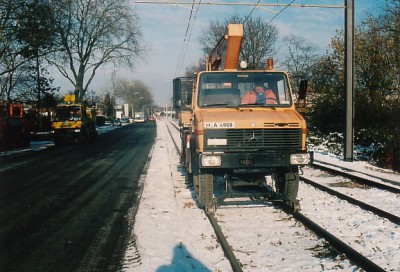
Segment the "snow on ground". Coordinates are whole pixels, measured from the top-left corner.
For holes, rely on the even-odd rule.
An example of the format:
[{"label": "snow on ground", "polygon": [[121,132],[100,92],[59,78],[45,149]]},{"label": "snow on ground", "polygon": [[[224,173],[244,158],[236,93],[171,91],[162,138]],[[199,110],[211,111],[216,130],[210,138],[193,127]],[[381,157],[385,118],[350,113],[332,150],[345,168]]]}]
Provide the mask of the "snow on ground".
[{"label": "snow on ground", "polygon": [[400,173],[391,170],[380,168],[373,166],[367,162],[363,161],[359,161],[347,162],[342,160],[338,157],[334,155],[327,153],[314,152],[314,158],[316,162],[321,164],[328,163],[330,168],[332,164],[339,167],[348,169],[348,171],[353,171],[358,172],[364,174],[359,176],[371,177],[375,177],[378,179],[385,180],[385,179],[397,182],[400,187]]},{"label": "snow on ground", "polygon": [[[186,185],[187,178],[167,129],[168,120],[157,120],[157,137],[151,153],[147,171],[143,177],[144,186],[140,203],[135,219],[133,213],[130,217],[134,220],[131,242],[125,254],[125,259],[122,271],[159,271],[232,271],[230,264],[225,257],[209,222],[203,211],[197,208],[191,188]],[[346,260],[327,250],[326,242],[307,230],[290,216],[268,204],[225,205],[217,210],[216,217],[236,255],[243,265],[244,271],[362,271]],[[336,198],[320,192],[310,186],[301,183],[298,196],[303,213],[344,240],[388,271],[400,271],[400,227],[387,220],[375,216]],[[358,188],[341,186],[337,189],[344,193],[399,215],[400,205],[399,196],[376,189]],[[315,158],[320,162],[330,163],[369,175],[400,182],[400,174],[374,167],[364,162],[344,162],[337,158],[328,154],[316,153]],[[319,180],[327,185],[339,184],[347,181],[342,178],[328,177],[323,172],[304,168],[304,176]],[[31,148],[41,149],[53,143],[32,143]],[[171,127],[174,138],[179,144],[179,133]]]},{"label": "snow on ground", "polygon": [[347,179],[342,177],[336,177],[319,170],[307,168],[303,168],[303,176],[312,180],[318,179],[319,183],[337,191],[344,194],[373,206],[394,214],[400,217],[400,196],[387,191],[374,188],[369,188],[365,186],[355,184]]},{"label": "snow on ground", "polygon": [[[301,204],[301,212],[312,219],[316,223],[324,227],[334,235],[341,239],[356,250],[383,268],[388,271],[399,271],[400,265],[400,226],[389,221],[372,214],[346,202],[338,199],[326,193],[319,191],[311,186],[301,183],[300,185],[298,198]],[[361,200],[375,199],[375,204],[379,202],[379,195],[370,194],[370,190],[364,189],[364,195],[358,198]],[[393,211],[397,211],[397,215],[400,208],[399,197],[393,194],[389,197],[392,201]],[[354,189],[348,187],[343,193],[350,195]]]},{"label": "snow on ground", "polygon": [[[185,171],[181,168],[178,155],[167,131],[168,120],[157,120],[157,137],[144,186],[144,190],[133,228],[133,236],[137,244],[128,250],[123,271],[232,271],[228,261],[224,257],[211,226],[202,210],[198,209],[193,198],[193,193],[186,183]],[[237,205],[224,205],[217,210],[216,217],[234,251],[237,258],[241,261],[244,271],[362,271],[342,257],[328,251],[324,240],[317,237],[288,215],[271,205],[263,203]],[[319,192],[307,185],[301,184],[299,195],[302,211],[343,239],[389,271],[395,271],[400,266],[399,227],[388,221],[372,215],[326,194]],[[364,189],[357,189],[360,199],[374,199],[376,195],[377,202],[383,198],[389,199],[384,206],[389,206],[392,200],[393,211],[399,210],[399,202],[393,204],[393,196],[384,195],[384,192],[376,192]],[[357,164],[345,163],[358,171],[364,171],[365,166],[361,167]],[[179,134],[171,125],[171,131],[175,139],[179,144]],[[388,175],[385,171],[373,172],[374,175]],[[350,195],[356,191],[352,188],[344,188]],[[305,174],[314,175],[309,169],[305,169]],[[337,160],[328,156],[328,162]],[[319,179],[326,179],[322,174]]]}]

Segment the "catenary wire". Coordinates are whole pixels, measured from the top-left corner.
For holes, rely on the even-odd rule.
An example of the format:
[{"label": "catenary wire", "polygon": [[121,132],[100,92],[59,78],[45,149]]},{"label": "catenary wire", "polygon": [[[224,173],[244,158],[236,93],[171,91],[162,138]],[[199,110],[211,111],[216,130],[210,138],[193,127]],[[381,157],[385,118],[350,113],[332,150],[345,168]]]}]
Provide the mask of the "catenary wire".
[{"label": "catenary wire", "polygon": [[[196,10],[194,9],[196,0],[193,0],[189,18],[187,24],[185,35],[183,41],[182,47],[179,59],[177,65],[174,77],[176,77],[176,75],[182,68],[186,55],[187,49],[189,45],[191,34],[195,20],[196,20],[197,13],[201,3],[201,0],[199,2],[197,6]],[[192,21],[193,11],[195,11],[195,12],[194,16]],[[192,24],[191,26],[191,22],[193,22]]]}]

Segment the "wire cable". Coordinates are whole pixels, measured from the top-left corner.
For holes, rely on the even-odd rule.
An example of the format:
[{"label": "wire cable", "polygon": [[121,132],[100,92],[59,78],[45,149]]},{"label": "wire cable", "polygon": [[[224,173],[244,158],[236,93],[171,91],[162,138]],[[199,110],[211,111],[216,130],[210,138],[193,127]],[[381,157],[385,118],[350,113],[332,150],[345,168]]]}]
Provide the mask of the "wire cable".
[{"label": "wire cable", "polygon": [[[177,65],[174,77],[176,77],[176,75],[182,68],[184,61],[186,57],[187,49],[189,45],[190,40],[193,27],[195,21],[197,16],[197,13],[201,3],[201,0],[199,2],[196,9],[194,9],[196,0],[193,0],[191,10],[187,24],[187,25],[181,51]],[[192,21],[193,11],[195,11],[195,12],[194,16]]]},{"label": "wire cable", "polygon": [[258,0],[258,2],[254,5],[252,10],[251,11],[247,16],[243,22],[243,25],[245,23],[252,14],[257,6],[260,2],[262,0]]},{"label": "wire cable", "polygon": [[201,0],[199,0],[199,1],[194,17],[193,21],[192,26],[189,32],[189,36],[187,42],[186,41],[186,46],[182,61],[182,65],[180,69],[182,69],[183,63],[186,58],[187,49],[188,49],[190,42],[192,32],[196,19],[199,8],[201,4]]},{"label": "wire cable", "polygon": [[295,2],[297,0],[293,0],[288,4],[274,16],[271,20],[266,23],[269,24],[280,14],[287,8]]}]

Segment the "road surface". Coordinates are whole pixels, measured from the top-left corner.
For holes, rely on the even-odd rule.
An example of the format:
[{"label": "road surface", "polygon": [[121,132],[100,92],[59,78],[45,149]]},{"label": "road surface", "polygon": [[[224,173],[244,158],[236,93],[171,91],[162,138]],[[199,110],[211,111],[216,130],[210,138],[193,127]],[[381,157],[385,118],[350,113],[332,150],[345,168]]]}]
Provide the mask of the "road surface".
[{"label": "road surface", "polygon": [[127,214],[135,209],[138,197],[138,183],[156,135],[155,123],[129,125],[98,136],[95,141],[82,144],[73,144],[28,154],[0,158],[0,271],[114,271],[118,268],[129,234],[129,229],[132,223],[127,219]]}]

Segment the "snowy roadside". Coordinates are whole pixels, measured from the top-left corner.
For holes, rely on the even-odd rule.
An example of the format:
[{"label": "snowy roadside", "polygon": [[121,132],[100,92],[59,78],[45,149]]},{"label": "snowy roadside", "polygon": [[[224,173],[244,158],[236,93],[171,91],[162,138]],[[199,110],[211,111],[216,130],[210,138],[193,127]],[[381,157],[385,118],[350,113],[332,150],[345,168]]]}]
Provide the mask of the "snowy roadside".
[{"label": "snowy roadside", "polygon": [[157,136],[144,187],[133,229],[133,236],[136,241],[136,247],[127,249],[123,271],[231,271],[231,266],[225,257],[207,217],[202,210],[198,209],[193,199],[191,191],[186,184],[186,179],[179,162],[180,158],[168,133],[166,120],[157,120]]}]

